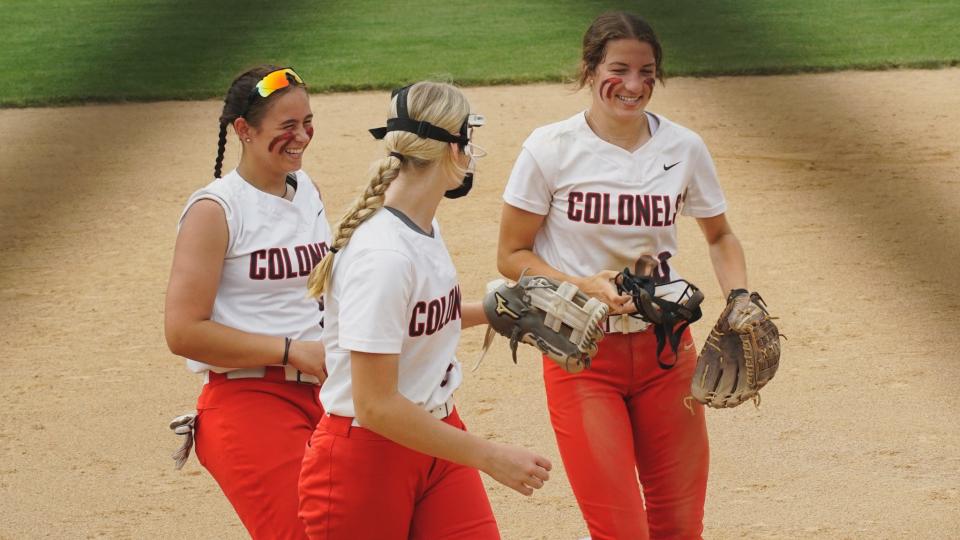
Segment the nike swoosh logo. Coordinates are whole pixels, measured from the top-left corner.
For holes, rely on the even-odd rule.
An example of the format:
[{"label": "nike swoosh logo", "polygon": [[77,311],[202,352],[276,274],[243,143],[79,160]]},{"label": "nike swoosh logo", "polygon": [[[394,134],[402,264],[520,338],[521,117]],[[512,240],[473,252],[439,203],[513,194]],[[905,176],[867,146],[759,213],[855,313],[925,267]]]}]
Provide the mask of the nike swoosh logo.
[{"label": "nike swoosh logo", "polygon": [[665,171],[669,171],[672,168],[682,162],[680,161],[668,166],[664,164],[663,166],[663,170]]}]

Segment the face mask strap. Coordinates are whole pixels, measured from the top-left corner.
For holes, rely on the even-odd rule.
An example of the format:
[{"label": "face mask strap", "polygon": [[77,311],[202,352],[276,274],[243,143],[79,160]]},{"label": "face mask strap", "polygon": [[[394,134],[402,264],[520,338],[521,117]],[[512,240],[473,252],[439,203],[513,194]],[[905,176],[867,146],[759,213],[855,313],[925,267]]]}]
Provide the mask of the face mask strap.
[{"label": "face mask strap", "polygon": [[401,131],[413,133],[422,138],[426,138],[443,142],[456,143],[462,149],[470,142],[467,134],[469,116],[464,121],[460,129],[460,135],[456,136],[443,129],[424,121],[417,121],[410,118],[407,106],[407,95],[412,84],[392,91],[391,97],[396,97],[397,118],[388,119],[385,127],[369,129],[369,133],[376,139],[381,141],[389,131]]},{"label": "face mask strap", "polygon": [[[455,135],[426,121],[417,121],[410,118],[407,103],[407,95],[412,84],[392,91],[391,97],[396,99],[397,117],[388,119],[385,127],[369,129],[369,133],[376,139],[381,141],[390,131],[403,131],[413,133],[420,137],[450,143],[457,143],[460,152],[465,152],[467,147],[470,143],[470,129],[484,125],[485,119],[482,115],[470,114],[463,120],[459,130],[459,135]],[[473,171],[468,171],[465,175],[461,185],[444,193],[445,198],[455,199],[466,196],[472,188],[474,176]],[[395,152],[390,155],[395,155],[403,162],[404,158]],[[471,156],[471,165],[475,158]]]}]

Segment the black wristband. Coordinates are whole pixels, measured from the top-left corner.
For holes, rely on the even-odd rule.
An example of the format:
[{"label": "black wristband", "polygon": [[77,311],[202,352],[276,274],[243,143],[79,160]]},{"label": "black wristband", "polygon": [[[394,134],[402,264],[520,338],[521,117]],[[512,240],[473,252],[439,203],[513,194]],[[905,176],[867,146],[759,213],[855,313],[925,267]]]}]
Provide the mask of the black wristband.
[{"label": "black wristband", "polygon": [[750,292],[746,289],[739,288],[741,289],[732,289],[728,295],[727,300],[727,304],[731,301],[742,294],[747,294]]},{"label": "black wristband", "polygon": [[284,352],[282,361],[282,365],[287,365],[289,360],[289,351],[292,339],[288,337],[284,337]]}]

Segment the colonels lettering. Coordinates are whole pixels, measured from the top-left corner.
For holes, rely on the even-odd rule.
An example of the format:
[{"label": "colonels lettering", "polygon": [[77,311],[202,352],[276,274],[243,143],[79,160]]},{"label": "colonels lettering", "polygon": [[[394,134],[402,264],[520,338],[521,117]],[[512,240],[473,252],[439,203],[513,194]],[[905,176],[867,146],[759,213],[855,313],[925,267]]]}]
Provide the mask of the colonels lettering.
[{"label": "colonels lettering", "polygon": [[568,219],[575,222],[610,225],[665,227],[673,225],[682,205],[682,197],[675,195],[650,195],[618,194],[571,191],[568,198]]},{"label": "colonels lettering", "polygon": [[447,323],[461,318],[461,296],[458,284],[447,295],[427,301],[419,301],[414,306],[409,325],[409,336],[414,337],[425,335],[432,335],[444,327]]},{"label": "colonels lettering", "polygon": [[249,278],[255,280],[280,280],[308,276],[313,268],[319,263],[328,250],[327,242],[322,242],[305,245],[298,245],[291,250],[287,248],[272,248],[255,251],[250,254],[250,265]]}]

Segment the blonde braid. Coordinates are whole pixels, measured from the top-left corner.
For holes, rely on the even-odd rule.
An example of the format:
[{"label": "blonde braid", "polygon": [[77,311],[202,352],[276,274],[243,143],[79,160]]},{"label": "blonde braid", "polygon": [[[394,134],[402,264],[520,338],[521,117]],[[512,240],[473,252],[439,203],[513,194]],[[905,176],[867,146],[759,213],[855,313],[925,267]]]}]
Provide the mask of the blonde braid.
[{"label": "blonde braid", "polygon": [[349,242],[356,228],[383,206],[386,191],[392,181],[397,178],[401,167],[401,162],[397,157],[388,156],[378,160],[376,169],[372,174],[368,185],[363,194],[355,200],[352,206],[344,215],[338,225],[331,248],[337,251],[328,251],[320,263],[312,271],[308,279],[308,296],[319,297],[329,286],[329,281],[332,276],[333,262],[336,253],[344,248]]},{"label": "blonde braid", "polygon": [[[460,176],[464,171],[459,170],[448,143],[421,137],[417,134],[401,131],[387,132],[385,139],[387,152],[403,155],[403,160],[393,155],[389,155],[374,163],[368,185],[364,192],[345,214],[338,225],[331,248],[311,273],[308,280],[308,295],[318,297],[329,288],[335,254],[348,244],[356,228],[383,206],[385,193],[391,182],[397,178],[404,163],[411,172],[431,166],[434,162],[441,162]],[[425,120],[452,133],[456,133],[470,109],[467,100],[457,88],[449,84],[424,81],[413,85],[410,89],[407,103],[409,115],[413,118]],[[391,101],[389,118],[396,118],[396,96]]]}]

